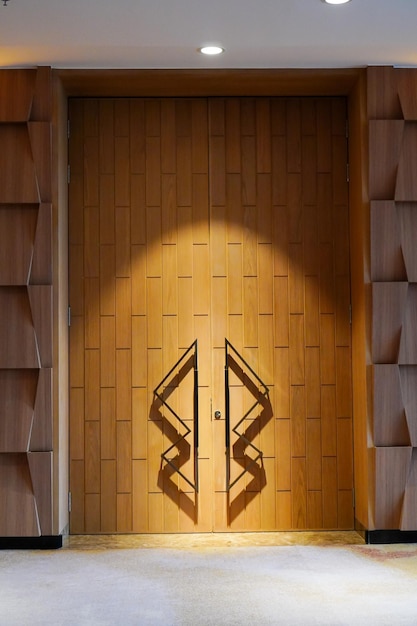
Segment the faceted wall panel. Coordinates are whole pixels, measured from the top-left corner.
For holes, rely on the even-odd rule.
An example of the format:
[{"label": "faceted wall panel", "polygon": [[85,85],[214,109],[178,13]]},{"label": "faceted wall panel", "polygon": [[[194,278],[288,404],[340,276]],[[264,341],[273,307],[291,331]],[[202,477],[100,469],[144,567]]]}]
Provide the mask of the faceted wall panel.
[{"label": "faceted wall panel", "polygon": [[370,225],[372,298],[371,329],[372,340],[371,363],[373,367],[372,414],[373,459],[375,464],[374,517],[376,529],[417,530],[417,294],[417,72],[413,70],[388,68],[369,68],[368,73],[369,156]]},{"label": "faceted wall panel", "polygon": [[52,276],[52,233],[51,124],[52,107],[51,70],[45,67],[31,70],[0,70],[0,353],[0,536],[34,536],[52,534],[52,360],[53,355]]}]

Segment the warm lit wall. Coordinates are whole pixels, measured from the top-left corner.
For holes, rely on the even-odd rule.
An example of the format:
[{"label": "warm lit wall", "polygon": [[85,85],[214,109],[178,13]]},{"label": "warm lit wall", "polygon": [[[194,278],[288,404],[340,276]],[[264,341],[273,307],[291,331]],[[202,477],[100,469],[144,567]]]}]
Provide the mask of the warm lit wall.
[{"label": "warm lit wall", "polygon": [[[367,120],[361,116],[361,91],[350,97],[350,116],[355,122],[355,137],[350,141],[352,174],[351,201],[351,238],[358,237],[351,249],[361,255],[352,260],[352,281],[357,281],[353,298],[353,372],[355,427],[355,476],[358,520],[367,528],[415,530],[417,467],[417,378],[416,305],[417,261],[412,233],[417,232],[417,71],[388,68],[370,68],[367,72]],[[59,297],[53,282],[66,272],[65,248],[58,244],[56,229],[64,222],[52,221],[52,206],[66,198],[62,178],[65,137],[55,144],[51,169],[51,74],[48,68],[0,71],[0,488],[0,537],[61,533],[66,521],[66,478],[64,470],[67,439],[65,424],[52,432],[52,414],[67,412],[65,328],[56,331],[58,310],[62,325],[65,314],[64,286]],[[263,75],[262,89],[267,93],[281,83]],[[284,93],[301,92],[298,81],[295,88],[284,84]],[[366,172],[369,140],[369,210]],[[64,116],[53,118],[56,128],[64,127]],[[78,95],[87,95],[71,82],[70,88]],[[65,362],[58,387],[56,370]],[[65,108],[66,94],[61,92],[61,113]],[[354,165],[352,159],[361,153],[361,162]],[[368,367],[368,381],[364,376],[364,359]],[[52,249],[59,260],[52,265]],[[363,340],[368,323],[368,344]],[[122,75],[124,91],[129,80]],[[113,95],[111,88],[106,87],[106,95]],[[56,458],[59,451],[63,453],[61,461]]]}]

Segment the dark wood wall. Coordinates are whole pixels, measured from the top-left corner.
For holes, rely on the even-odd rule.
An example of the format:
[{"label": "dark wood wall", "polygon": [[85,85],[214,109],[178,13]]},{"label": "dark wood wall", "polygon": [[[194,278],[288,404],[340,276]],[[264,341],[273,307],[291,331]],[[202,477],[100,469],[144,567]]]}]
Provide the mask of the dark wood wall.
[{"label": "dark wood wall", "polygon": [[387,68],[368,68],[367,91],[368,95],[369,145],[370,252],[369,267],[370,290],[369,381],[369,425],[372,438],[371,455],[375,475],[374,482],[373,522],[376,529],[416,530],[417,526],[417,264],[417,74],[415,70]]},{"label": "dark wood wall", "polygon": [[53,364],[52,243],[52,215],[51,132],[52,106],[51,71],[48,67],[28,70],[5,70],[0,73],[0,537],[52,535],[52,372]]}]

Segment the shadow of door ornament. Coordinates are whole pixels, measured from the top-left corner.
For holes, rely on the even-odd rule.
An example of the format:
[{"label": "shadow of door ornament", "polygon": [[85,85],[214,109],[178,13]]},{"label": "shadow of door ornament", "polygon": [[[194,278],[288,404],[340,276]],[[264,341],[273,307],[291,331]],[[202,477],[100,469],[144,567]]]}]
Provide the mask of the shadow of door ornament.
[{"label": "shadow of door ornament", "polygon": [[[158,487],[193,520],[197,522],[197,497],[199,485],[198,474],[198,443],[199,439],[198,422],[198,345],[196,339],[170,370],[154,390],[154,397],[150,412],[150,418],[160,429],[162,434],[171,441],[171,445],[162,452],[160,469],[158,475]],[[193,371],[193,401],[192,416],[193,428],[191,429],[186,421],[189,417],[180,416],[174,409],[168,401],[191,371]],[[176,473],[195,491],[195,501],[179,488],[173,478]],[[193,476],[186,475],[183,470],[183,466],[188,462],[191,456],[191,449],[193,449]],[[175,418],[175,422],[167,418],[166,413]],[[192,444],[188,439],[191,434]]]},{"label": "shadow of door ornament", "polygon": [[[269,389],[246,361],[237,351],[229,341],[225,338],[225,436],[226,458],[226,489],[228,497],[228,519],[229,523],[242,512],[250,500],[254,499],[262,490],[266,483],[266,476],[263,461],[263,452],[253,442],[273,416],[272,407],[269,396]],[[233,410],[230,399],[230,374],[231,370],[254,398],[254,402],[246,412],[239,418],[235,425],[231,423]],[[240,492],[231,500],[231,490],[248,474],[252,475],[252,480],[242,488]],[[239,474],[232,479],[231,474],[232,460],[242,468]],[[231,447],[232,433],[238,438]],[[245,420],[250,420],[249,425],[245,428]]]}]

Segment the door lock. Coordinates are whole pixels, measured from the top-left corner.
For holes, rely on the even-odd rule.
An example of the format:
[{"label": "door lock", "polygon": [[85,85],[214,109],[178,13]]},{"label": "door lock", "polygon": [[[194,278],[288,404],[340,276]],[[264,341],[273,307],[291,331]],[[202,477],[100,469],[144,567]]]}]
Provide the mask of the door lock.
[{"label": "door lock", "polygon": [[220,410],[216,410],[214,414],[215,419],[217,420],[221,418],[221,412]]}]

